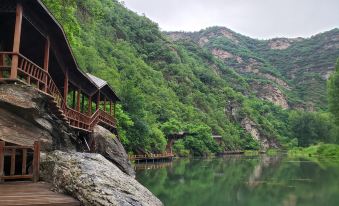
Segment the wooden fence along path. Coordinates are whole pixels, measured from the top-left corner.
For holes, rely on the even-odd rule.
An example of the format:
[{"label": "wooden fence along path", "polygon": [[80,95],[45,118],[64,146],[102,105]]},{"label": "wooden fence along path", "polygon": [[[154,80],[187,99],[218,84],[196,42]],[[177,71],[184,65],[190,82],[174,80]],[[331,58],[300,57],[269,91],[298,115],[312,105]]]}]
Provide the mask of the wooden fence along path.
[{"label": "wooden fence along path", "polygon": [[[0,182],[7,180],[30,179],[34,182],[37,182],[39,180],[40,158],[40,142],[35,142],[33,146],[6,146],[4,141],[0,141]],[[10,167],[6,168],[5,167],[6,162]],[[9,161],[5,162],[6,156]]]},{"label": "wooden fence along path", "polygon": [[174,154],[172,153],[163,153],[159,154],[152,154],[136,155],[129,155],[129,160],[134,161],[138,161],[136,162],[143,161],[154,161],[152,162],[163,160],[171,160],[174,156]]}]

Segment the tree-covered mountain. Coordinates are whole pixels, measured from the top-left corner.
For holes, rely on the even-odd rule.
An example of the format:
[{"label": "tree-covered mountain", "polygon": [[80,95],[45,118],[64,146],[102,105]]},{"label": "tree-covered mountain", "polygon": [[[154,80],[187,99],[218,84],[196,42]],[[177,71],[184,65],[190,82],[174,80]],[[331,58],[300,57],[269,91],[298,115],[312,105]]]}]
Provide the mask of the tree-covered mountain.
[{"label": "tree-covered mountain", "polygon": [[167,33],[171,38],[178,43],[192,41],[201,47],[208,49],[214,56],[220,59],[228,66],[234,68],[240,75],[250,79],[252,90],[257,93],[258,97],[274,102],[282,107],[303,108],[307,110],[327,109],[326,85],[326,81],[333,70],[336,59],[339,55],[339,28],[307,38],[278,38],[267,40],[259,40],[250,38],[223,27],[212,27],[205,30],[191,33],[175,32]]},{"label": "tree-covered mountain", "polygon": [[[202,33],[221,29],[214,28],[187,36],[194,38],[186,38],[174,41],[165,34],[161,32],[156,24],[144,16],[140,16],[129,10],[121,3],[115,0],[42,0],[64,28],[81,69],[106,80],[114,87],[122,101],[117,111],[120,138],[129,151],[138,151],[142,150],[155,152],[164,151],[166,144],[166,136],[181,131],[189,131],[192,135],[176,142],[175,149],[180,153],[190,152],[201,155],[212,152],[217,152],[225,148],[229,150],[240,149],[253,149],[282,146],[296,143],[289,121],[290,111],[275,105],[258,94],[264,88],[263,84],[271,84],[278,88],[277,93],[288,96],[288,103],[296,103],[303,100],[295,88],[297,88],[285,73],[290,67],[282,69],[276,65],[283,64],[274,56],[269,56],[276,51],[265,48],[270,41],[260,41],[251,39],[232,32],[231,35],[241,36],[242,40],[227,38],[211,38]],[[240,71],[238,65],[241,61],[245,63],[262,64],[253,76],[251,72],[246,75]],[[222,50],[215,45],[223,46],[228,53],[235,56],[240,52],[244,56],[224,59],[215,54]],[[221,146],[214,141],[213,134],[222,136],[223,142]],[[335,54],[329,52],[326,56],[330,56],[324,64],[333,65],[332,58]],[[231,43],[245,45],[228,51],[226,47],[230,47]],[[338,34],[338,30],[333,30],[333,34]]]}]

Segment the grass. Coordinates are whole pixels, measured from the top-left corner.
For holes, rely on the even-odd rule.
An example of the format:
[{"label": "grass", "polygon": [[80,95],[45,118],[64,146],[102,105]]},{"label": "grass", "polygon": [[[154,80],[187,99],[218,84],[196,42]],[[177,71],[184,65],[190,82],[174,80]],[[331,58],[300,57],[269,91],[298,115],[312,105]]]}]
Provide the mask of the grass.
[{"label": "grass", "polygon": [[339,145],[333,144],[324,144],[320,143],[322,144],[313,145],[306,148],[302,148],[298,147],[299,148],[294,148],[288,151],[288,154],[291,156],[306,156],[310,157],[313,156],[330,157],[334,157],[339,158]]}]

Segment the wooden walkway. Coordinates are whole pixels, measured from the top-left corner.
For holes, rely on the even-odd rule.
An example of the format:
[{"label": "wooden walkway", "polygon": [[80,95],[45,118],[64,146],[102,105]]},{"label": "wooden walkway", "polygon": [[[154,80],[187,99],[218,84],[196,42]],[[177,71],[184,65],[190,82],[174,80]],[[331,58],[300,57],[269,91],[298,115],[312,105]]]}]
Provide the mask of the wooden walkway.
[{"label": "wooden walkway", "polygon": [[129,160],[134,161],[138,161],[136,162],[143,161],[152,161],[154,162],[164,160],[173,160],[171,159],[175,156],[174,155],[173,153],[162,153],[160,154],[152,154],[136,155],[129,155]]},{"label": "wooden walkway", "polygon": [[80,205],[80,202],[76,200],[71,197],[51,191],[51,184],[41,182],[37,183],[27,182],[14,182],[10,183],[0,183],[0,206],[12,206],[16,205],[27,206],[34,206],[32,205],[41,206],[47,206],[51,205],[56,206],[75,206]]}]

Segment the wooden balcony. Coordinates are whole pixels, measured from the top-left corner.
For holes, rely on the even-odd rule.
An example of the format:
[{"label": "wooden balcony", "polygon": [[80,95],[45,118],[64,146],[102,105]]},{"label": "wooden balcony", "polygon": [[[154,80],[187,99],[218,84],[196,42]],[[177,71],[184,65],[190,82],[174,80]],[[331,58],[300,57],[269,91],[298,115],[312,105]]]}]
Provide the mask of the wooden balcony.
[{"label": "wooden balcony", "polygon": [[[72,128],[80,130],[87,132],[92,132],[95,125],[99,124],[111,130],[116,128],[116,122],[114,116],[103,111],[99,107],[91,116],[89,112],[83,113],[75,109],[68,107],[65,101],[65,98],[60,91],[50,74],[33,62],[21,54],[12,52],[0,52],[0,80],[18,81],[31,86],[43,93],[51,97],[51,101],[49,103],[52,110],[58,117],[68,123]],[[14,68],[13,67],[12,61],[14,58],[18,58],[18,66]]]}]

